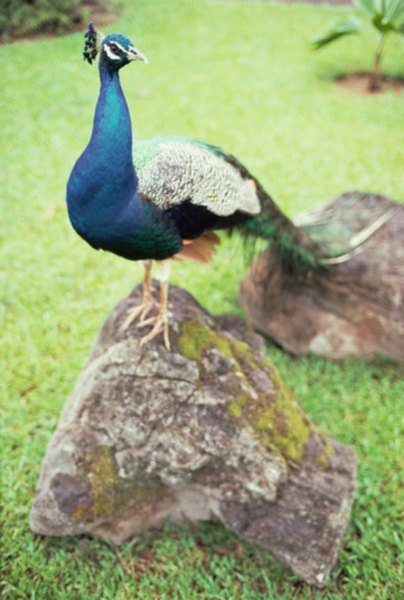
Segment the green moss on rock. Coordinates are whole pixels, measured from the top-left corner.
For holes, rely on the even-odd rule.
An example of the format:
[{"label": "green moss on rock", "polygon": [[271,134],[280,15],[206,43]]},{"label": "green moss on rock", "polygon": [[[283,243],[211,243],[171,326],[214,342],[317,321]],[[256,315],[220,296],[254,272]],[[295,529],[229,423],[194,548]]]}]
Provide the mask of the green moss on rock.
[{"label": "green moss on rock", "polygon": [[[293,397],[293,393],[285,385],[278,372],[265,358],[261,358],[251,351],[250,347],[245,343],[226,336],[213,330],[202,320],[195,319],[184,322],[181,327],[178,343],[180,352],[186,357],[199,363],[205,352],[211,348],[215,348],[223,355],[234,360],[233,372],[237,375],[237,384],[232,388],[229,382],[229,393],[234,393],[234,400],[228,404],[228,411],[240,424],[251,427],[260,441],[268,447],[279,453],[287,462],[300,464],[305,456],[306,446],[311,436],[315,435],[320,442],[316,463],[322,468],[328,468],[333,450],[325,435],[308,419]],[[264,372],[273,385],[272,391],[259,392],[250,377],[257,371]],[[258,396],[254,398],[248,393],[244,391],[246,387],[255,387]],[[201,375],[204,371],[200,366]]]},{"label": "green moss on rock", "polygon": [[259,393],[257,398],[253,398],[248,394],[244,393],[238,396],[229,404],[228,409],[232,416],[239,420],[240,424],[247,425],[253,429],[258,439],[266,446],[276,451],[288,462],[300,464],[305,456],[306,445],[311,435],[317,435],[321,441],[321,450],[316,457],[317,464],[323,468],[330,468],[330,456],[333,451],[332,446],[324,435],[307,417],[295,400],[292,393],[285,385],[276,369],[269,365],[268,361],[262,361],[261,365],[254,363],[267,373],[273,385],[273,393]]},{"label": "green moss on rock", "polygon": [[186,321],[181,325],[180,335],[178,340],[179,350],[182,355],[192,360],[199,361],[205,351],[211,348],[215,348],[221,353],[229,358],[233,358],[229,340],[222,335],[214,331],[202,320],[195,319]]},{"label": "green moss on rock", "polygon": [[231,414],[243,424],[250,426],[254,431],[258,439],[265,445],[277,450],[285,459],[300,464],[304,454],[305,445],[312,431],[312,425],[294,400],[290,392],[286,393],[285,390],[276,390],[272,396],[260,394],[256,400],[245,394],[235,399],[228,407]]},{"label": "green moss on rock", "polygon": [[232,338],[231,344],[231,348],[233,356],[237,361],[244,374],[245,373],[250,373],[261,367],[259,363],[255,358],[250,346],[244,342]]},{"label": "green moss on rock", "polygon": [[96,518],[107,515],[112,514],[114,506],[114,489],[117,483],[117,467],[113,453],[113,448],[108,446],[100,446],[97,450],[89,459],[89,470],[88,477],[91,484],[94,501],[94,512]]},{"label": "green moss on rock", "polygon": [[316,426],[314,426],[317,434],[322,442],[321,449],[317,454],[315,458],[315,462],[320,469],[326,470],[331,468],[331,458],[334,453],[334,448],[324,432]]},{"label": "green moss on rock", "polygon": [[235,400],[228,405],[228,409],[230,413],[233,416],[237,418],[242,418],[248,404],[251,400],[249,394],[245,393],[239,395]]},{"label": "green moss on rock", "polygon": [[86,455],[80,462],[81,481],[89,483],[91,488],[92,505],[84,507],[79,504],[70,518],[75,523],[107,519],[119,513],[123,518],[133,513],[142,511],[162,500],[170,493],[160,483],[151,481],[146,485],[138,483],[132,480],[121,478],[118,471],[118,467],[115,457],[115,448],[110,446],[98,446],[93,452]]}]

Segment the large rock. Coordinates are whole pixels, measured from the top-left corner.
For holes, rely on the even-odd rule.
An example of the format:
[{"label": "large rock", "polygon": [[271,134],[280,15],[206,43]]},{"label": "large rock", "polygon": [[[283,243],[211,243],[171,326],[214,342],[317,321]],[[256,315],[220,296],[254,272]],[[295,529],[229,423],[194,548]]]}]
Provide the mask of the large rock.
[{"label": "large rock", "polygon": [[90,534],[121,543],[143,529],[160,525],[164,519],[199,521],[218,519],[245,538],[268,548],[305,581],[320,587],[324,585],[335,562],[349,518],[355,487],[355,457],[352,448],[341,445],[316,427],[299,407],[273,367],[264,356],[261,338],[246,331],[241,321],[230,317],[212,319],[185,291],[170,288],[172,352],[168,352],[158,338],[144,348],[139,347],[140,330],[134,325],[127,331],[120,330],[128,308],[140,301],[141,291],[138,286],[129,298],[120,303],[103,326],[91,355],[66,405],[45,457],[31,516],[31,530],[42,535]]},{"label": "large rock", "polygon": [[352,192],[341,196],[305,219],[307,232],[335,254],[347,253],[345,262],[309,273],[292,273],[284,269],[279,256],[269,248],[255,261],[240,287],[240,302],[254,328],[271,338],[279,345],[294,355],[313,353],[332,359],[355,357],[375,358],[379,355],[404,363],[404,207],[382,196]]}]

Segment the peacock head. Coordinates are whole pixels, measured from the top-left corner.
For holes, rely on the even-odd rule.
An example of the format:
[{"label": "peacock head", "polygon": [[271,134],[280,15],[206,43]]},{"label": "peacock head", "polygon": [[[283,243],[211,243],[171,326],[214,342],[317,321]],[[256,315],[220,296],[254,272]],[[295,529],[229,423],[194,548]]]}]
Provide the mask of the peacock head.
[{"label": "peacock head", "polygon": [[147,63],[147,59],[134,45],[129,38],[121,34],[113,33],[105,36],[100,32],[95,29],[91,21],[85,34],[85,45],[83,53],[84,59],[91,64],[95,59],[98,53],[100,53],[100,62],[106,65],[110,71],[117,71],[130,62],[136,60],[141,60]]}]

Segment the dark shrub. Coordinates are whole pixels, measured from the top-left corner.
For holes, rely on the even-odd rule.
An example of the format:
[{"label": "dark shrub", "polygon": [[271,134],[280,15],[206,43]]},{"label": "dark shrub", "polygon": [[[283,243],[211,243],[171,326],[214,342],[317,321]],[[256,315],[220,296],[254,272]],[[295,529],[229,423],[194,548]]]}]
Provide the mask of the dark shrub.
[{"label": "dark shrub", "polygon": [[[4,39],[42,32],[60,33],[67,31],[75,25],[85,22],[89,17],[90,12],[88,5],[90,3],[83,0],[0,0],[0,38]],[[91,4],[92,8],[96,5],[102,3],[102,0],[92,0]]]}]

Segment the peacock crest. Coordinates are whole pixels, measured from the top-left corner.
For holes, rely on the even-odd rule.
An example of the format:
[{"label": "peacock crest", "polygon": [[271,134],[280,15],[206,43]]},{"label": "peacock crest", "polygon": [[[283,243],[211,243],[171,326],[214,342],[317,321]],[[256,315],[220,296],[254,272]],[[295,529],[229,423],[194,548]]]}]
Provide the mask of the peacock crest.
[{"label": "peacock crest", "polygon": [[100,50],[102,40],[104,36],[101,32],[97,31],[94,27],[93,22],[89,22],[87,29],[84,35],[85,39],[85,42],[83,54],[84,59],[90,64],[92,64]]}]

